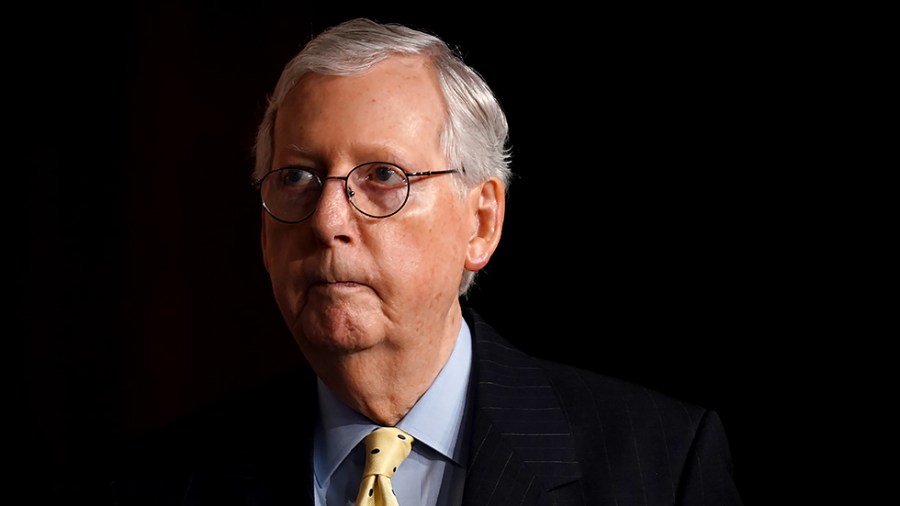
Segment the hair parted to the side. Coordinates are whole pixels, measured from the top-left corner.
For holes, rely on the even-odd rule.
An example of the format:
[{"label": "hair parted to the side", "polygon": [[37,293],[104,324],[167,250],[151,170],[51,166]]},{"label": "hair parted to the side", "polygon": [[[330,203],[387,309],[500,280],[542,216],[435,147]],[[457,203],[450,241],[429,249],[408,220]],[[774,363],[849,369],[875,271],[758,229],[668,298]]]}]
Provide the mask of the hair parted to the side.
[{"label": "hair parted to the side", "polygon": [[[393,55],[418,55],[428,59],[436,73],[447,104],[447,115],[440,139],[449,167],[461,170],[454,178],[462,196],[466,189],[492,177],[498,177],[507,188],[511,178],[507,119],[495,95],[479,73],[464,62],[459,54],[438,36],[403,25],[377,22],[362,17],[343,22],[324,31],[312,39],[285,66],[272,94],[257,133],[253,179],[259,179],[272,169],[275,119],[285,97],[306,73],[329,75],[355,75],[365,72],[377,63]],[[459,295],[466,295],[474,281],[476,272],[466,271],[462,274]]]}]

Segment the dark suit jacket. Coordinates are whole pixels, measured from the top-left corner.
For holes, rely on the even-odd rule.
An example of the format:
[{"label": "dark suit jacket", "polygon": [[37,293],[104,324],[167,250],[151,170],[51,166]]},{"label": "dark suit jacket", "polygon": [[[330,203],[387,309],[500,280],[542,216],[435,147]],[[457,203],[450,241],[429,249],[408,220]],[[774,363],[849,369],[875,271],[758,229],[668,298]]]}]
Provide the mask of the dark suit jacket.
[{"label": "dark suit jacket", "polygon": [[[512,346],[473,311],[464,308],[464,315],[473,332],[473,420],[463,504],[474,506],[515,505],[740,505],[724,430],[716,413],[631,383],[525,355]],[[314,376],[308,371],[299,371],[156,434],[125,450],[110,491],[114,505],[312,505],[311,435],[317,409]]]}]

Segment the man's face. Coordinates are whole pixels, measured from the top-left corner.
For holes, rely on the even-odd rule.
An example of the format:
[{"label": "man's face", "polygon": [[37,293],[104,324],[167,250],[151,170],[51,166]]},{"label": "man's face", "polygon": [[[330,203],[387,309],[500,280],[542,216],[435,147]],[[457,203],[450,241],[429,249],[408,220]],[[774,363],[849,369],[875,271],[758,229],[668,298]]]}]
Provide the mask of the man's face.
[{"label": "man's face", "polygon": [[[385,219],[369,218],[353,208],[346,196],[343,180],[326,180],[315,214],[299,224],[283,224],[264,214],[262,236],[263,254],[280,310],[304,354],[351,353],[381,345],[404,347],[416,340],[436,339],[456,307],[461,273],[466,261],[467,242],[474,232],[472,200],[459,198],[451,179],[456,175],[442,175],[412,179],[409,200],[399,213]],[[378,64],[370,72],[357,76],[306,75],[292,90],[279,111],[275,125],[273,169],[288,166],[303,166],[323,176],[345,176],[352,168],[364,162],[389,161],[411,172],[449,169],[439,146],[439,133],[445,119],[445,105],[435,76],[418,58],[394,57]]]}]

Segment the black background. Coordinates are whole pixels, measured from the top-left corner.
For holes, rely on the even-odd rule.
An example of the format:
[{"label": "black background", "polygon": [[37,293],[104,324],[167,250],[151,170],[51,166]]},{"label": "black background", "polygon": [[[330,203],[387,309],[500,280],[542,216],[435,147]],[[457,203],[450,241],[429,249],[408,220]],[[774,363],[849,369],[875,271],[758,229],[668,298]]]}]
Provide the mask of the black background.
[{"label": "black background", "polygon": [[768,496],[782,469],[772,458],[775,433],[791,432],[772,418],[804,385],[783,377],[792,335],[804,325],[797,311],[808,289],[799,242],[801,215],[785,214],[782,189],[768,185],[762,148],[784,140],[768,129],[771,91],[783,77],[783,64],[759,52],[769,33],[743,12],[605,8],[589,13],[576,9],[519,9],[491,14],[460,6],[432,13],[375,8],[354,10],[265,1],[236,7],[193,1],[140,3],[101,8],[32,6],[7,19],[25,33],[12,53],[11,107],[25,113],[13,127],[24,135],[14,148],[26,156],[7,187],[24,237],[25,257],[13,274],[22,278],[24,332],[20,391],[24,405],[24,470],[49,494],[65,498],[79,475],[45,481],[43,473],[68,474],[71,467],[89,469],[119,440],[161,424],[287,368],[300,359],[275,307],[259,255],[259,198],[249,185],[255,129],[283,65],[312,34],[347,17],[363,15],[432,30],[456,47],[496,90],[510,120],[514,170],[503,240],[468,301],[504,335],[529,352],[631,380],[718,411],[729,433],[738,483],[749,504]]}]

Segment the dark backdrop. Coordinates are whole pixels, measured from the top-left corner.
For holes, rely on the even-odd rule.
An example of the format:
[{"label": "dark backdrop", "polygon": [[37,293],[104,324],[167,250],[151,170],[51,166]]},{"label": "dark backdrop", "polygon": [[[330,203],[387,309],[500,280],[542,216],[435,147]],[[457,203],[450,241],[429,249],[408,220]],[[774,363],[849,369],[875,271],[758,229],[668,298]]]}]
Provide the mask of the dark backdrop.
[{"label": "dark backdrop", "polygon": [[275,308],[259,256],[259,198],[249,185],[255,128],[282,67],[311,34],[352,14],[405,22],[436,32],[457,47],[494,87],[509,116],[516,178],[510,187],[505,237],[468,301],[510,339],[530,352],[631,380],[719,411],[730,435],[738,482],[749,503],[765,495],[760,475],[773,472],[765,430],[772,434],[772,377],[780,369],[779,348],[796,285],[781,275],[791,259],[788,233],[771,216],[777,192],[760,192],[762,178],[753,144],[769,74],[759,72],[745,26],[735,14],[722,12],[712,21],[696,12],[601,8],[598,12],[521,10],[488,16],[461,8],[430,14],[374,9],[351,12],[265,1],[238,8],[191,0],[101,8],[34,6],[9,21],[25,25],[20,48],[14,48],[13,105],[26,113],[13,127],[26,135],[14,149],[26,155],[9,190],[24,234],[25,258],[14,274],[22,277],[24,336],[20,352],[26,473],[48,494],[67,495],[67,480],[43,481],[45,475],[100,461],[118,440],[162,424],[289,367],[299,358]]}]

